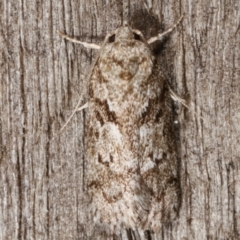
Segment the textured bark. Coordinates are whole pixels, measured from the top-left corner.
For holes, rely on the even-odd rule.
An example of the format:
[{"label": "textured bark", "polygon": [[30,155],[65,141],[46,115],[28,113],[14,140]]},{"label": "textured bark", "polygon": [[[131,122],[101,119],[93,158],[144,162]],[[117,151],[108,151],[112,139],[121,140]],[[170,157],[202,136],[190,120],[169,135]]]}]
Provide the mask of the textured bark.
[{"label": "textured bark", "polygon": [[[188,99],[192,110],[182,108],[179,116],[181,125],[179,141],[180,145],[182,201],[178,219],[170,226],[165,226],[160,234],[148,234],[148,239],[240,239],[240,176],[239,169],[240,153],[239,149],[240,129],[240,81],[240,1],[196,1],[141,0],[121,1],[78,0],[26,1],[9,0],[0,2],[1,20],[0,47],[1,51],[0,66],[1,79],[0,86],[0,148],[0,239],[84,239],[84,232],[81,226],[83,209],[81,200],[84,193],[85,145],[85,133],[86,111],[77,112],[62,133],[58,131],[65,122],[80,98],[84,104],[87,100],[88,77],[95,52],[65,41],[57,35],[58,28],[83,41],[100,43],[107,33],[126,21],[149,37],[172,26],[183,12],[185,16],[182,24],[163,45],[159,52],[168,80],[177,92]],[[136,232],[126,231],[121,239],[140,239]]]}]

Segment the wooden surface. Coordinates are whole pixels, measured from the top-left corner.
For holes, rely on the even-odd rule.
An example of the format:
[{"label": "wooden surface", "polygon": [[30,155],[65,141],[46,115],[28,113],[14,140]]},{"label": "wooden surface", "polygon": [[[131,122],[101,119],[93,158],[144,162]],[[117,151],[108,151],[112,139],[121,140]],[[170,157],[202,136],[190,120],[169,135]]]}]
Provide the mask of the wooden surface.
[{"label": "wooden surface", "polygon": [[[80,99],[83,105],[87,100],[88,77],[96,51],[83,48],[79,45],[67,42],[56,35],[59,29],[83,41],[101,43],[105,35],[126,21],[149,37],[172,26],[183,13],[186,13],[182,24],[163,45],[159,57],[163,63],[169,81],[177,93],[189,101],[192,111],[180,107],[179,113],[180,129],[182,202],[179,217],[171,226],[165,226],[160,234],[153,234],[147,239],[197,239],[240,239],[240,174],[239,170],[240,148],[240,1],[196,1],[141,0],[121,1],[78,0],[27,1],[3,0],[0,4],[0,47],[1,51],[0,64],[0,192],[0,239],[85,239],[83,230],[81,226],[83,210],[81,200],[84,193],[85,143],[86,110],[77,113],[60,135],[59,131]],[[141,239],[136,233],[124,232],[121,239]]]}]

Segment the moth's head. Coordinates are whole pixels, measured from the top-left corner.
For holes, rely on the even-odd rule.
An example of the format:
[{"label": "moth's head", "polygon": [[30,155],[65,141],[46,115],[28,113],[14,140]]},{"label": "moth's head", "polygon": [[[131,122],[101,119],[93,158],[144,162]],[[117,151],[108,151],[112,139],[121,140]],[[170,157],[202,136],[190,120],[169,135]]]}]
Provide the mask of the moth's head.
[{"label": "moth's head", "polygon": [[122,41],[131,40],[135,40],[143,42],[145,42],[145,40],[141,32],[137,30],[133,29],[126,23],[124,23],[123,26],[120,27],[115,30],[114,33],[111,34],[108,39],[108,42]]}]

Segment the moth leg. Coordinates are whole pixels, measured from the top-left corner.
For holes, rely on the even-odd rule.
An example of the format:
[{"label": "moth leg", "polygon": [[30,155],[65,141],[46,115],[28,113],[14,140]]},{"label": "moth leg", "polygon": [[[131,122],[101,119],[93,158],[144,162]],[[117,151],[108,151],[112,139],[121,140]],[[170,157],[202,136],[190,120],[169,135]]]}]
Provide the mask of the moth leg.
[{"label": "moth leg", "polygon": [[77,105],[72,113],[66,122],[60,130],[59,133],[61,133],[66,126],[70,121],[74,114],[78,111],[80,111],[88,107],[88,102],[86,103],[80,107],[79,107],[81,100],[82,99],[80,99]]},{"label": "moth leg", "polygon": [[88,107],[88,102],[86,103],[77,109],[77,111],[81,111],[86,108]]},{"label": "moth leg", "polygon": [[186,100],[179,96],[170,88],[169,87],[170,96],[174,101],[178,101],[179,102],[189,110],[189,111],[203,120],[205,119],[199,115],[200,114],[197,114],[195,110],[191,108],[191,107],[187,102]]},{"label": "moth leg", "polygon": [[189,107],[186,100],[177,95],[170,87],[169,89],[170,94],[171,98],[175,101],[178,101],[179,102],[187,108],[189,109]]},{"label": "moth leg", "polygon": [[172,32],[178,25],[182,20],[183,19],[183,15],[182,15],[174,26],[170,28],[164,32],[159,34],[158,35],[153,37],[148,40],[147,41],[148,44],[150,44],[156,41],[161,40],[168,34]]},{"label": "moth leg", "polygon": [[84,47],[92,49],[100,49],[100,46],[96,44],[92,43],[83,42],[76,39],[72,38],[67,35],[66,35],[60,31],[58,31],[58,34],[62,37],[68,40],[69,41],[80,44],[82,44]]}]

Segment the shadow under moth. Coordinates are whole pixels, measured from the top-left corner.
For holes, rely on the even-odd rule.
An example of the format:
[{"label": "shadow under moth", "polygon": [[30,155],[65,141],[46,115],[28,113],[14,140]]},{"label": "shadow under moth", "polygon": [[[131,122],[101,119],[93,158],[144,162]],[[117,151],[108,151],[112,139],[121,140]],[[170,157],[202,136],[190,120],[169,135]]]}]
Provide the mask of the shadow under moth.
[{"label": "shadow under moth", "polygon": [[178,166],[176,148],[173,131],[173,113],[171,105],[172,101],[170,92],[166,88],[163,75],[150,49],[150,44],[161,39],[178,25],[182,19],[182,16],[175,25],[164,33],[146,40],[140,31],[132,29],[127,23],[106,36],[102,46],[72,39],[66,35],[60,33],[61,36],[71,41],[79,43],[88,48],[99,49],[99,54],[93,66],[89,79],[89,101],[80,109],[88,107],[87,140],[87,195],[88,203],[87,218],[92,226],[96,226],[111,234],[120,234],[123,229],[130,229],[134,230],[159,232],[164,223],[168,223],[175,219],[179,206],[179,197],[180,193],[177,166]]}]

